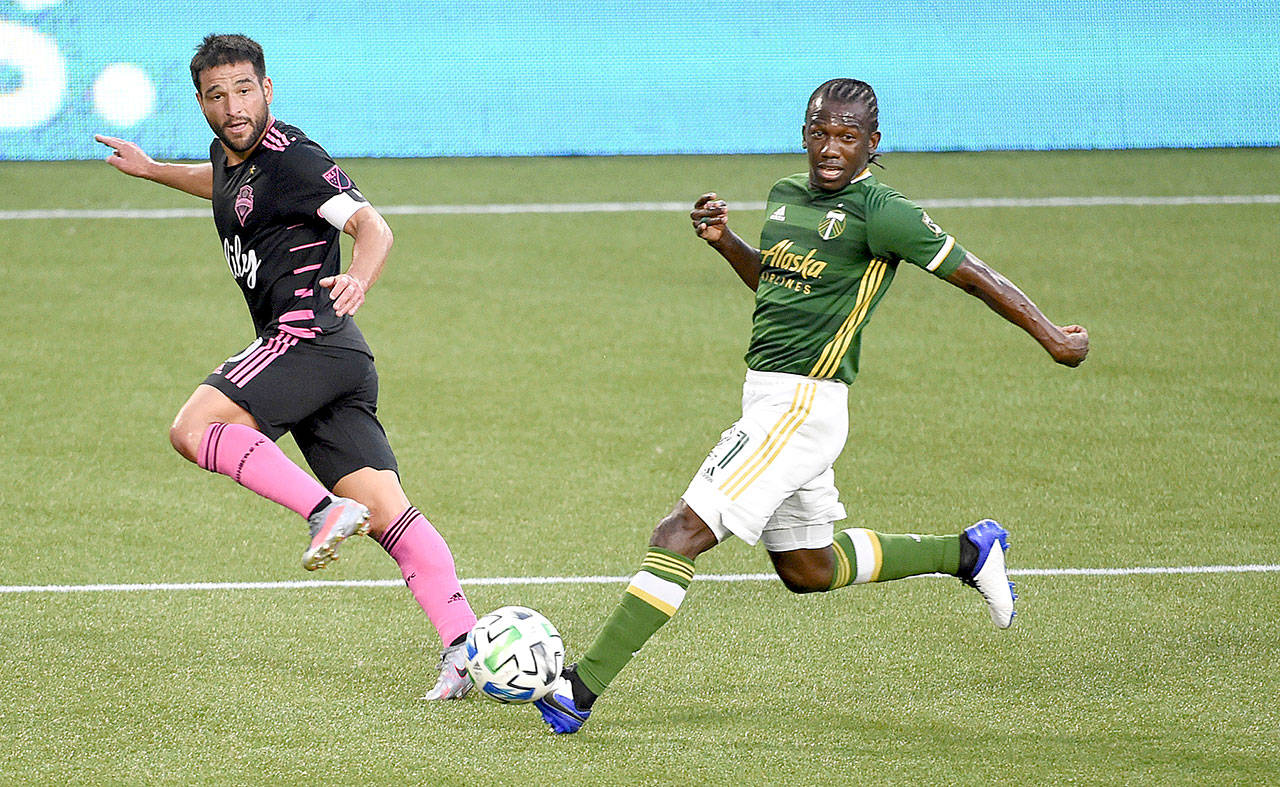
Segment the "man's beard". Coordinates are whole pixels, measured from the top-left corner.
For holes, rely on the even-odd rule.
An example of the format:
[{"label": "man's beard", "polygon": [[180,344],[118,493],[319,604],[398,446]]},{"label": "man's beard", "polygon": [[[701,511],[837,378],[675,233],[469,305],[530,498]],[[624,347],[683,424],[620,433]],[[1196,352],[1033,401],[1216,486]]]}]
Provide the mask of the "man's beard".
[{"label": "man's beard", "polygon": [[262,117],[258,120],[252,122],[253,132],[242,146],[238,146],[227,137],[220,128],[216,133],[221,142],[229,149],[237,153],[243,153],[254,147],[263,134],[267,126],[269,118],[269,113],[264,113]]}]

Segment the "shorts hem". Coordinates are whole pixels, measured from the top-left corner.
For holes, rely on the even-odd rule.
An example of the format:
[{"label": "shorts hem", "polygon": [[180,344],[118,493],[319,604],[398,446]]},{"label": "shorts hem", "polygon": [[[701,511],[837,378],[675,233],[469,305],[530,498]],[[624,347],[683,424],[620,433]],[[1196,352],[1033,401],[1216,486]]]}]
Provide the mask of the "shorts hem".
[{"label": "shorts hem", "polygon": [[733,535],[752,547],[760,540],[762,530],[750,528],[731,515],[727,515],[724,509],[728,505],[727,501],[716,501],[716,492],[708,490],[699,491],[692,485],[682,497],[686,505],[697,514],[716,536],[718,541],[722,541],[729,535]]},{"label": "shorts hem", "polygon": [[252,417],[258,430],[272,441],[276,442],[289,431],[288,429],[264,422],[260,415],[254,413],[250,405],[248,396],[239,388],[219,374],[215,373],[205,378],[202,384],[207,385],[217,390]]},{"label": "shorts hem", "polygon": [[[823,549],[832,545],[834,534],[834,520],[820,523],[808,523],[802,526],[772,531],[766,531],[762,536],[762,543],[769,552],[785,552],[799,550]],[[803,528],[807,532],[814,528],[825,527],[825,531],[817,535],[808,532],[804,537],[796,537],[797,533]],[[786,536],[786,539],[775,539],[770,537],[771,532]]]}]

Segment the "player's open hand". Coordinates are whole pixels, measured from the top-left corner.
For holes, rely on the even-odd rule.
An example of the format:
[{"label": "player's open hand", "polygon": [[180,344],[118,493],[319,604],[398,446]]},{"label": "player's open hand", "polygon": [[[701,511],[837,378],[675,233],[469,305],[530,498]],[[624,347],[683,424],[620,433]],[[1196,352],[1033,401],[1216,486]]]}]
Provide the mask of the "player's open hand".
[{"label": "player's open hand", "polygon": [[146,178],[155,162],[133,142],[96,133],[94,140],[111,148],[113,151],[105,161],[124,173],[135,177]]},{"label": "player's open hand", "polygon": [[344,273],[339,275],[322,278],[319,282],[320,286],[330,289],[330,297],[334,302],[335,313],[339,316],[354,314],[364,302],[367,285],[361,280],[349,274]]},{"label": "player's open hand", "polygon": [[1068,325],[1060,328],[1064,336],[1062,342],[1050,352],[1056,362],[1072,367],[1076,367],[1084,361],[1089,349],[1089,338],[1087,330],[1079,325]]},{"label": "player's open hand", "polygon": [[727,203],[719,199],[716,193],[712,192],[703,195],[696,200],[690,215],[695,233],[704,240],[710,243],[719,241],[727,227],[728,215]]}]

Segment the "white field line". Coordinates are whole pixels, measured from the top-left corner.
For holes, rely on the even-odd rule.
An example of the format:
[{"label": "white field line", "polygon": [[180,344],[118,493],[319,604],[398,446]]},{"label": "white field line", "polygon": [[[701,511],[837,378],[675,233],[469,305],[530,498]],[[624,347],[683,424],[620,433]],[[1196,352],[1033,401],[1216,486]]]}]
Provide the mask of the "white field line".
[{"label": "white field line", "polygon": [[[0,586],[0,593],[21,594],[39,593],[146,592],[343,588],[402,587],[402,580],[298,580],[269,582],[222,582]],[[1011,576],[1111,576],[1240,573],[1280,573],[1280,565],[1271,564],[1165,567],[1025,569],[1008,571]],[[462,585],[485,586],[620,584],[630,581],[630,576],[547,576],[543,577],[498,577],[461,579]],[[751,582],[776,580],[775,573],[721,574],[695,575],[696,580],[720,582]],[[928,576],[941,577],[946,575],[936,574]]]},{"label": "white field line", "polygon": [[[1125,196],[1015,198],[969,198],[922,200],[917,203],[926,208],[1015,208],[1141,206],[1180,206],[1280,204],[1280,194],[1247,194],[1239,195]],[[536,203],[438,205],[392,205],[378,207],[383,215],[492,215],[657,212],[687,212],[692,204],[687,201]],[[182,208],[178,209],[60,209],[0,210],[0,221],[41,220],[122,219],[127,220],[208,219],[213,215],[210,208]],[[731,206],[737,211],[757,211],[765,209],[765,202],[740,202]]]}]

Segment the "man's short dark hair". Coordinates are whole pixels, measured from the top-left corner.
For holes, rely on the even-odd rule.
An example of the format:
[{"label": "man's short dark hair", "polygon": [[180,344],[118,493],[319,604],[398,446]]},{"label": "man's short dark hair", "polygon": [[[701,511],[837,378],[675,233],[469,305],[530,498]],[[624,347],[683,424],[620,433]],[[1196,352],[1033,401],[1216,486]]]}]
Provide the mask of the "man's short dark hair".
[{"label": "man's short dark hair", "polygon": [[200,73],[204,70],[220,66],[246,62],[252,65],[260,83],[266,77],[263,49],[258,43],[244,35],[234,34],[210,34],[203,39],[190,63],[191,74],[195,87],[200,90]]}]

